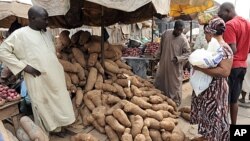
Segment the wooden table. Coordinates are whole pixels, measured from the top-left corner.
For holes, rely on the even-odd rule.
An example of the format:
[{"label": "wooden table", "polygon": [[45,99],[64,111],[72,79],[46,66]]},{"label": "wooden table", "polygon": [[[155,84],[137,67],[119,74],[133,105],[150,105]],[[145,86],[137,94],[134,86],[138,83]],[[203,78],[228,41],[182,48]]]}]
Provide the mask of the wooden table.
[{"label": "wooden table", "polygon": [[18,100],[20,101],[8,102],[6,103],[2,106],[0,106],[0,120],[4,120],[10,118],[12,120],[14,127],[15,131],[17,130],[19,122],[18,119],[19,111],[18,104],[23,100]]}]

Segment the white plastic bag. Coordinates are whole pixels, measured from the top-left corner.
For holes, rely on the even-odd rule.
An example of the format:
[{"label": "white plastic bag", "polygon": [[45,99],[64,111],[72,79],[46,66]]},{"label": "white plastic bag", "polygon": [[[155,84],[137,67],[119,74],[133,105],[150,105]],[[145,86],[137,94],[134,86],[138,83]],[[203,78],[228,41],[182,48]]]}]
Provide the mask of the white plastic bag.
[{"label": "white plastic bag", "polygon": [[212,38],[212,39],[208,45],[208,49],[206,51],[203,47],[203,49],[198,49],[193,52],[189,57],[189,61],[193,66],[197,66],[203,68],[207,68],[216,67],[220,62],[223,58],[223,49],[220,45],[216,39]]},{"label": "white plastic bag", "polygon": [[193,89],[196,95],[197,96],[207,89],[212,81],[213,78],[210,76],[200,71],[194,70],[192,69],[190,74],[191,74],[190,78],[190,82]]}]

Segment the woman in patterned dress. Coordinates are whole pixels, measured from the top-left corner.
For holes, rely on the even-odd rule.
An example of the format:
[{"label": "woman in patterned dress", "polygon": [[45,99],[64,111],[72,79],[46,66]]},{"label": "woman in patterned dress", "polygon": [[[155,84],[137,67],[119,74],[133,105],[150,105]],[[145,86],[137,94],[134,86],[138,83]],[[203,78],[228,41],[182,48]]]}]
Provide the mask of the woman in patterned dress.
[{"label": "woman in patterned dress", "polygon": [[224,54],[223,59],[217,67],[205,69],[194,66],[194,69],[198,70],[213,77],[213,79],[208,88],[204,92],[197,96],[193,93],[192,97],[191,112],[191,124],[198,124],[198,131],[202,136],[199,140],[218,141],[229,141],[230,136],[228,114],[228,94],[229,90],[227,81],[227,77],[229,76],[232,64],[233,53],[229,45],[224,42],[222,35],[225,29],[225,25],[224,21],[220,18],[216,18],[211,20],[205,28],[205,34],[213,37],[220,43],[223,48]]}]

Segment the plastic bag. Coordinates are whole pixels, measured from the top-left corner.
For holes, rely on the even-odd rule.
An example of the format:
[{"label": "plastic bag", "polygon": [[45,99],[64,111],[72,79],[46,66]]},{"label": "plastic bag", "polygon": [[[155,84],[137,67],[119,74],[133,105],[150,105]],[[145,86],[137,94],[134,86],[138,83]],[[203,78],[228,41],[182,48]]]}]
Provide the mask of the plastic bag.
[{"label": "plastic bag", "polygon": [[190,83],[196,95],[197,96],[207,89],[212,81],[213,78],[210,76],[200,71],[195,70],[191,70]]},{"label": "plastic bag", "polygon": [[198,49],[193,52],[189,57],[189,59],[188,59],[191,64],[191,65],[196,66],[203,68],[207,68],[216,67],[220,62],[223,58],[224,54],[223,49],[217,41],[218,40],[216,40],[212,38],[212,41],[208,44],[208,48],[207,50],[203,49]]}]

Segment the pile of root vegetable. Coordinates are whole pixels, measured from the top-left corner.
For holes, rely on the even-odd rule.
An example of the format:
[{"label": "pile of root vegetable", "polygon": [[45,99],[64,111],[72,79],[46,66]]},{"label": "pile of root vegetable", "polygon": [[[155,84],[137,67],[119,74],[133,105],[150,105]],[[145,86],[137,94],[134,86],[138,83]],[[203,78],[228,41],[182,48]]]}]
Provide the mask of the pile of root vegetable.
[{"label": "pile of root vegetable", "polygon": [[59,60],[63,66],[65,73],[67,87],[74,97],[72,100],[77,120],[70,126],[77,128],[82,128],[90,125],[100,132],[106,134],[111,141],[116,141],[120,140],[125,141],[152,141],[169,141],[182,141],[185,137],[184,133],[175,126],[178,124],[178,115],[176,103],[164,95],[161,91],[157,89],[148,81],[133,74],[130,66],[122,62],[121,58],[122,54],[121,50],[122,46],[109,44],[105,41],[104,46],[104,67],[100,64],[101,50],[101,38],[97,36],[91,36],[87,31],[79,31],[69,38],[69,31],[62,31],[56,41],[57,53]]}]

